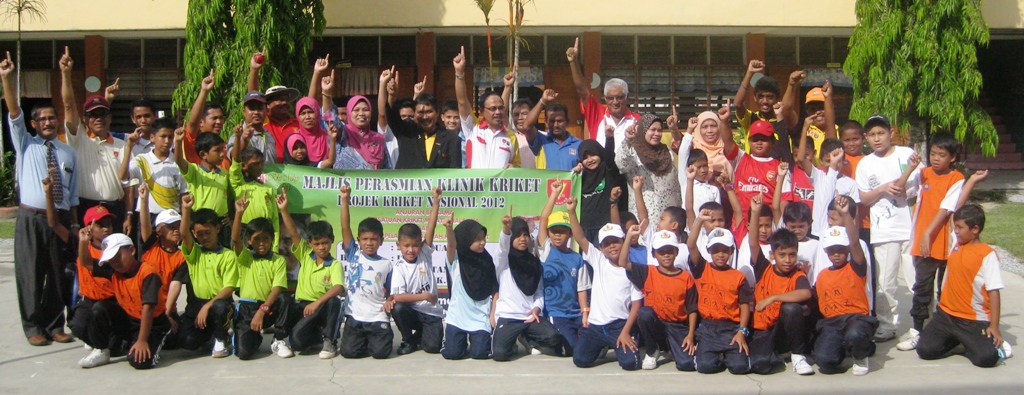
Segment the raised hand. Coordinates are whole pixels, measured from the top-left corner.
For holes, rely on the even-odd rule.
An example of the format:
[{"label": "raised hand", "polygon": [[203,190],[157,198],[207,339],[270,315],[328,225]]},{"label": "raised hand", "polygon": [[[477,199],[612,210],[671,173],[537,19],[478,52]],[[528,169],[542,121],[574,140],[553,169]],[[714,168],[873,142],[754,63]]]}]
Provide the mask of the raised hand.
[{"label": "raised hand", "polygon": [[790,76],[790,80],[789,81],[791,85],[799,85],[806,78],[805,73],[801,70],[797,70],[793,72],[792,72]]},{"label": "raised hand", "polygon": [[247,192],[244,192],[242,197],[241,197],[235,201],[235,208],[237,212],[242,213],[247,209],[250,203],[247,197]]},{"label": "raised hand", "polygon": [[347,200],[350,198],[351,194],[351,187],[347,185],[342,185],[339,190],[339,195],[343,200]]},{"label": "raised hand", "polygon": [[131,133],[127,134],[126,138],[127,140],[126,142],[129,147],[136,145],[140,141],[142,132],[142,128],[138,128]]},{"label": "raised hand", "polygon": [[148,200],[149,194],[149,188],[147,183],[144,182],[139,185],[138,190],[139,198],[144,201]]},{"label": "raised hand", "polygon": [[834,91],[831,83],[828,79],[826,81],[822,87],[822,93],[825,98],[831,98]]},{"label": "raised hand", "polygon": [[567,59],[570,63],[575,62],[577,58],[579,53],[579,49],[580,41],[577,36],[574,46],[567,49],[566,54]]},{"label": "raised hand", "polygon": [[337,142],[339,138],[339,131],[337,127],[332,123],[329,128],[328,131],[329,135],[329,139],[334,142]]},{"label": "raised hand", "polygon": [[783,105],[781,102],[777,102],[777,103],[773,105],[773,110],[777,121],[783,121],[785,113]]},{"label": "raised hand", "polygon": [[564,189],[565,183],[559,178],[553,183],[552,184],[550,188],[550,193],[553,195],[559,195],[561,194],[563,189]]},{"label": "raised hand", "polygon": [[119,85],[119,78],[116,78],[114,83],[106,87],[105,92],[105,100],[112,101],[116,97],[120,90]]},{"label": "raised hand", "polygon": [[635,122],[633,125],[628,126],[625,132],[625,137],[629,140],[633,140],[636,136],[638,132],[638,126]]},{"label": "raised hand", "polygon": [[842,148],[838,148],[829,153],[830,163],[834,164],[838,164],[841,166],[843,162],[845,157],[845,153]]},{"label": "raised hand", "polygon": [[709,209],[701,209],[699,215],[698,215],[696,220],[702,222],[707,222],[712,220],[712,211]]},{"label": "raised hand", "polygon": [[645,180],[645,176],[638,176],[633,176],[631,185],[634,190],[638,190],[642,188],[644,184]]},{"label": "raised hand", "polygon": [[392,79],[394,75],[395,71],[395,67],[393,65],[390,69],[386,69],[382,71],[379,79],[380,84],[386,86]]},{"label": "raised hand", "polygon": [[330,75],[322,78],[321,83],[321,88],[324,93],[330,95],[333,91],[335,80],[335,71],[336,70],[332,69]]},{"label": "raised hand", "polygon": [[447,229],[451,229],[453,227],[455,215],[454,211],[452,211],[450,217],[442,219],[440,221],[442,225],[443,226]]},{"label": "raised hand", "polygon": [[276,202],[278,207],[280,211],[287,211],[289,200],[287,192],[287,186],[282,186],[280,193],[277,194],[276,198]]},{"label": "raised hand", "polygon": [[510,229],[510,227],[512,219],[512,210],[511,205],[508,212],[506,215],[505,214],[501,220],[503,227],[506,230]]},{"label": "raised hand", "polygon": [[517,78],[517,74],[515,70],[513,70],[503,76],[503,80],[505,88],[506,87],[511,87],[515,85]]},{"label": "raised hand", "polygon": [[6,59],[0,61],[0,77],[7,78],[11,75],[14,70],[14,64],[11,59],[10,51],[6,51]]},{"label": "raised hand", "polygon": [[423,80],[419,82],[414,85],[414,93],[413,97],[414,99],[418,97],[422,94],[424,93],[426,87],[427,77],[428,76],[424,75]]},{"label": "raised hand", "polygon": [[758,213],[763,206],[763,196],[760,192],[759,194],[755,195],[751,198],[750,204],[750,208],[752,213]]},{"label": "raised hand", "polygon": [[610,138],[614,137],[615,131],[615,126],[609,124],[605,126],[605,136]]},{"label": "raised hand", "polygon": [[191,209],[194,205],[194,197],[190,194],[186,194],[181,197],[181,205],[183,210],[187,209]]},{"label": "raised hand", "polygon": [[687,127],[687,132],[688,134],[692,133],[696,130],[699,125],[698,124],[699,121],[697,117],[692,117],[688,120]]},{"label": "raised hand", "polygon": [[844,216],[848,216],[850,212],[850,199],[845,196],[840,195],[835,197],[835,207],[837,212]]},{"label": "raised hand", "polygon": [[675,106],[673,104],[672,109],[672,113],[666,120],[667,127],[671,130],[677,130],[678,124],[678,114]]},{"label": "raised hand", "polygon": [[326,70],[329,66],[329,53],[323,58],[318,58],[314,65],[314,73],[320,73]]},{"label": "raised hand", "polygon": [[780,179],[784,178],[785,176],[789,174],[789,163],[787,162],[782,162],[778,165],[777,170],[777,177]]},{"label": "raised hand", "polygon": [[908,168],[911,169],[915,169],[920,165],[922,160],[920,155],[916,152],[916,148],[915,151],[909,158],[908,161]]},{"label": "raised hand", "polygon": [[59,67],[62,72],[68,72],[72,71],[74,63],[71,57],[69,52],[69,48],[65,45],[65,51],[60,60],[59,61]]},{"label": "raised hand", "polygon": [[466,64],[465,49],[463,45],[460,50],[460,53],[454,57],[453,61],[453,65],[457,73],[464,73]]},{"label": "raised hand", "polygon": [[748,65],[747,74],[759,73],[763,73],[765,69],[765,63],[760,60],[751,60]]},{"label": "raised hand", "polygon": [[576,198],[574,197],[569,197],[565,202],[565,206],[568,211],[576,212],[575,211],[578,203]]},{"label": "raised hand", "polygon": [[441,198],[443,194],[443,190],[439,187],[435,186],[432,190],[432,196],[434,200],[434,201],[438,201]]},{"label": "raised hand", "polygon": [[266,58],[265,54],[266,50],[264,49],[263,51],[259,51],[253,54],[250,59],[250,69],[260,69],[264,64]]},{"label": "raised hand", "polygon": [[555,90],[551,89],[546,89],[543,93],[541,98],[541,102],[548,104],[552,103],[556,100],[559,95]]},{"label": "raised hand", "polygon": [[618,186],[614,186],[610,192],[610,201],[613,202],[617,202],[620,198],[622,194],[622,188]]},{"label": "raised hand", "polygon": [[719,118],[722,122],[726,123],[730,122],[730,116],[732,111],[732,107],[731,98],[728,98],[726,104],[718,110],[718,114]]},{"label": "raised hand", "polygon": [[209,75],[205,77],[201,82],[201,86],[200,87],[202,92],[209,93],[213,89],[215,84],[214,69],[210,69]]},{"label": "raised hand", "polygon": [[697,170],[696,165],[691,165],[687,167],[686,171],[686,176],[688,180],[694,180],[696,176],[697,172]]}]

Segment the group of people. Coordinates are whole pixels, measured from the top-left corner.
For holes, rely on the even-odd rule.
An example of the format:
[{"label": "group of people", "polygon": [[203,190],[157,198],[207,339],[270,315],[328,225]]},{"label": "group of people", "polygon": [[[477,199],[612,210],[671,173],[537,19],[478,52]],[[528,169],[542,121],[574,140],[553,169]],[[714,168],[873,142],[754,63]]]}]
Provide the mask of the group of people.
[{"label": "group of people", "polygon": [[[371,100],[355,95],[343,109],[332,104],[334,74],[326,58],[316,61],[307,97],[282,85],[259,91],[263,53],[253,55],[243,121],[226,142],[221,137],[226,113],[206,99],[215,84],[213,72],[205,78],[185,126],[160,117],[147,100],[133,102],[131,120],[138,128],[121,139],[110,131],[110,103],[104,95],[89,96],[80,110],[71,83],[72,60],[66,52],[61,61],[64,126],[51,104],[36,105],[28,115],[36,136],[30,135],[11,80],[14,70],[9,53],[0,70],[18,162],[20,208],[16,228],[16,273],[23,328],[30,345],[75,341],[64,325],[91,350],[78,364],[91,369],[124,354],[135,369],[155,367],[161,348],[176,347],[247,360],[259,354],[264,332],[272,333],[271,352],[285,358],[319,347],[319,358],[388,358],[394,350],[392,319],[401,335],[398,356],[421,350],[448,358],[514,360],[520,343],[530,352],[569,357],[577,367],[593,367],[612,349],[623,370],[656,369],[663,356],[684,371],[768,374],[783,366],[786,353],[797,374],[839,373],[847,355],[853,357],[852,374],[867,375],[876,343],[894,340],[899,322],[895,288],[900,270],[913,285],[912,328],[896,346],[927,359],[943,358],[961,343],[974,365],[993,366],[1013,353],[999,331],[1001,277],[997,255],[980,237],[986,219],[983,209],[966,201],[971,190],[988,175],[983,171],[966,178],[952,167],[962,150],[959,141],[944,132],[931,136],[927,167],[914,149],[894,145],[891,122],[881,115],[837,125],[830,83],[813,89],[799,102],[803,72],[793,72],[784,91],[771,76],[750,82],[766,65],[752,60],[734,101],[681,122],[674,109],[668,117],[630,112],[628,83],[615,78],[606,82],[602,99],[593,95],[578,65],[579,42],[566,53],[587,127],[583,141],[567,133],[568,111],[549,88],[536,104],[525,98],[509,104],[509,91],[488,91],[478,98],[477,117],[465,82],[465,51],[454,57],[456,101],[442,105],[418,82],[413,99],[399,100],[395,93],[399,75],[393,68],[381,72],[375,128]],[[385,236],[381,220],[366,217],[353,226],[349,186],[339,189],[341,240],[335,257],[334,227],[329,221],[289,214],[289,191],[263,184],[265,163],[351,169],[492,168],[520,167],[578,172],[582,195],[567,198],[563,182],[552,183],[545,206],[502,217],[495,254],[487,252],[488,228],[474,219],[456,219],[458,208],[441,207],[443,190],[434,188],[427,227],[405,223],[394,241],[401,253],[393,262],[377,254]],[[443,264],[450,278],[447,310],[439,304],[433,266]],[[439,220],[447,235],[444,262],[433,262],[435,231]],[[746,134],[745,141],[733,141],[733,118]],[[184,286],[187,303],[181,312],[176,303]],[[65,275],[66,262],[74,262],[74,280]],[[547,130],[539,130],[537,121],[544,110]],[[505,76],[506,88],[516,83],[515,72]],[[540,218],[536,234],[526,218]]]}]

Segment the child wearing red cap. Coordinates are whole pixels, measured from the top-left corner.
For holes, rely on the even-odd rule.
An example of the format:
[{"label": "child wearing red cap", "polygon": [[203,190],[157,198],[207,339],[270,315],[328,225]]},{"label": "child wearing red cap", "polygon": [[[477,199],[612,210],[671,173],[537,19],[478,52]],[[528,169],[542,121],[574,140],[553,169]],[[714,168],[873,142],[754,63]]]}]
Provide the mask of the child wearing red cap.
[{"label": "child wearing red cap", "polygon": [[[737,152],[728,158],[732,163],[735,170],[735,190],[741,207],[745,225],[750,219],[749,202],[755,195],[764,194],[765,205],[770,205],[776,186],[777,171],[780,161],[771,157],[771,149],[774,144],[775,129],[770,122],[758,120],[751,124],[748,137],[750,152],[733,149],[736,145],[731,134],[723,136],[725,147],[724,152]],[[741,224],[732,231],[739,237],[745,236],[745,230]]]}]

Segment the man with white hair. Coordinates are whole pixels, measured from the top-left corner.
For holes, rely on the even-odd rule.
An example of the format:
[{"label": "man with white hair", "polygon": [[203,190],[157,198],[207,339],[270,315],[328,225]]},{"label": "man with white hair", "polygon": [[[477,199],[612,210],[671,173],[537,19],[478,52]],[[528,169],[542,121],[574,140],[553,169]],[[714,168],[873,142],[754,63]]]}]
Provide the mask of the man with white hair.
[{"label": "man with white hair", "polygon": [[576,61],[579,53],[579,38],[577,38],[574,46],[566,50],[566,54],[572,70],[573,81],[580,99],[582,115],[586,121],[589,133],[587,138],[597,140],[603,147],[606,140],[602,136],[608,128],[614,128],[614,141],[617,148],[625,138],[625,130],[638,121],[641,116],[630,111],[627,104],[629,90],[628,85],[624,80],[616,78],[609,79],[604,85],[604,104],[591,95],[589,83],[584,78],[579,65]]}]

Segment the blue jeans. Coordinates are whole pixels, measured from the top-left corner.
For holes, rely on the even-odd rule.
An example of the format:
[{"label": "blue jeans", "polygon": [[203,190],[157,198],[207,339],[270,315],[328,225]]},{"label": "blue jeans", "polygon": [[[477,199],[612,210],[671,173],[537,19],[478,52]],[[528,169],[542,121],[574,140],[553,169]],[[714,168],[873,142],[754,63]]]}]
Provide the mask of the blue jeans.
[{"label": "blue jeans", "polygon": [[562,338],[562,355],[567,356],[572,356],[575,348],[580,336],[580,332],[582,328],[582,324],[581,317],[570,318],[562,317],[549,317],[552,324],[558,331]]},{"label": "blue jeans", "polygon": [[447,324],[445,328],[443,346],[441,350],[441,354],[445,359],[454,360],[465,358],[468,350],[468,356],[473,359],[488,359],[491,351],[491,334],[486,331],[477,331],[471,332],[463,330],[451,324]]},{"label": "blue jeans", "polygon": [[730,344],[737,332],[739,325],[734,322],[718,320],[704,320],[696,330],[697,345],[696,356],[696,370],[701,373],[717,373],[727,369],[733,374],[745,374],[751,369],[748,355],[741,352],[737,344]]},{"label": "blue jeans", "polygon": [[676,368],[681,371],[695,371],[695,356],[685,352],[682,348],[682,344],[689,332],[689,322],[672,322],[660,320],[652,308],[645,306],[640,309],[637,321],[644,341],[643,347],[646,355],[653,356],[658,349],[659,343],[667,343],[675,361]]},{"label": "blue jeans", "polygon": [[578,367],[592,367],[600,356],[602,348],[614,348],[619,365],[625,370],[637,370],[641,368],[641,358],[637,351],[624,348],[616,348],[616,341],[625,325],[626,320],[620,319],[605,325],[590,324],[588,327],[581,329],[579,338],[574,349],[573,362]]}]

